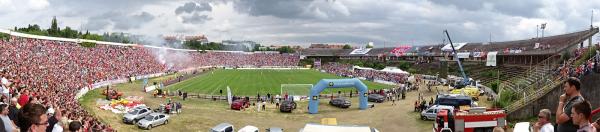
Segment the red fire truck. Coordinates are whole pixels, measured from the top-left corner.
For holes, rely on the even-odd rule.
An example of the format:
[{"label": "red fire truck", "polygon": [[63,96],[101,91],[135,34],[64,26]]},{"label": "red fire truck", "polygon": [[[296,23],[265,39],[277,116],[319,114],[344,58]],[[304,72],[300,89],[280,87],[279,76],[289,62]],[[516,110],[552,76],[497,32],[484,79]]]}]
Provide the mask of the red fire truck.
[{"label": "red fire truck", "polygon": [[487,109],[484,107],[474,107],[467,111],[463,111],[455,110],[457,111],[440,110],[437,115],[436,121],[434,122],[433,131],[436,132],[492,132],[495,127],[500,127],[505,128],[507,124],[506,119],[506,113],[502,110],[497,110]]}]

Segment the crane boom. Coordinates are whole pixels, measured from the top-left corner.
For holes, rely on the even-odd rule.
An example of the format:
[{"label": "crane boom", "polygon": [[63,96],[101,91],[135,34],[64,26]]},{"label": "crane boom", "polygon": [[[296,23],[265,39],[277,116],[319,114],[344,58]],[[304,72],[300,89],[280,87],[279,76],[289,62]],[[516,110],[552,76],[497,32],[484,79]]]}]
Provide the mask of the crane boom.
[{"label": "crane boom", "polygon": [[447,30],[444,30],[444,32],[446,35],[448,39],[451,46],[453,55],[457,62],[459,66],[461,73],[463,77],[462,86],[458,87],[460,88],[465,87],[463,86],[469,85],[469,79],[465,73],[462,65],[460,60],[457,56],[457,51],[456,53],[455,47],[454,47],[448,32]]}]

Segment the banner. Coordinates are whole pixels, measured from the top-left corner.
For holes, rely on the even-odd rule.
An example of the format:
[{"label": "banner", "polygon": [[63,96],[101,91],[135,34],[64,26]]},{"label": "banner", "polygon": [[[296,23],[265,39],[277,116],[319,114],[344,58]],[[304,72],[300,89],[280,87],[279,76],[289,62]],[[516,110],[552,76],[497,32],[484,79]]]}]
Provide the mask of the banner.
[{"label": "banner", "polygon": [[487,57],[486,66],[496,66],[497,60],[496,61],[496,56],[498,52],[496,51],[492,52],[488,52],[487,54]]},{"label": "banner", "polygon": [[404,46],[400,46],[395,48],[391,51],[390,52],[390,53],[395,55],[396,56],[404,56],[406,52],[411,51],[409,50],[413,47],[411,46],[408,45]]},{"label": "banner", "polygon": [[363,48],[359,49],[355,49],[349,54],[367,54],[371,49],[372,48],[361,49]]},{"label": "banner", "polygon": [[469,52],[461,52],[457,54],[457,57],[460,58],[469,58],[470,54]]}]

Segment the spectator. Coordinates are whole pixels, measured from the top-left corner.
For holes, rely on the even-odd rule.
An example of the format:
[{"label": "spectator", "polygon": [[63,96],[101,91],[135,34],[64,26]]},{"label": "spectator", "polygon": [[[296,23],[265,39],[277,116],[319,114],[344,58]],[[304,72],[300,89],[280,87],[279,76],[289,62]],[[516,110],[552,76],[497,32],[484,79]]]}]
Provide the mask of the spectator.
[{"label": "spectator", "polygon": [[85,130],[81,129],[82,127],[82,123],[78,121],[71,121],[73,122],[69,123],[69,127],[68,127],[70,132],[82,132]]},{"label": "spectator", "polygon": [[579,126],[573,125],[573,121],[571,116],[572,114],[570,109],[574,106],[573,105],[584,101],[584,99],[581,95],[579,89],[580,91],[580,86],[581,84],[578,78],[571,77],[566,80],[564,84],[564,88],[565,94],[560,95],[558,107],[556,112],[557,118],[556,116],[556,121],[558,125],[558,129],[556,129],[560,132],[565,132],[576,131],[578,127]]},{"label": "spectator", "polygon": [[554,128],[551,122],[550,123],[551,115],[551,111],[548,109],[541,109],[538,115],[538,120],[534,125],[534,132],[553,132],[554,130]]},{"label": "spectator", "polygon": [[596,132],[596,128],[593,128],[595,127],[591,125],[589,121],[591,116],[591,106],[588,101],[584,101],[573,105],[573,106],[571,110],[571,116],[574,124],[579,126],[578,127],[577,132]]},{"label": "spectator", "polygon": [[4,104],[0,104],[0,117],[5,128],[4,130],[7,132],[10,132],[17,131],[17,128],[15,124],[9,119],[8,114],[9,112],[8,105]]},{"label": "spectator", "polygon": [[20,129],[20,131],[25,132],[45,132],[48,124],[48,116],[44,113],[46,113],[46,110],[42,105],[38,104],[31,103],[25,105],[20,112],[18,121],[19,121],[18,125]]},{"label": "spectator", "polygon": [[14,98],[11,98],[9,109],[9,113],[8,115],[11,120],[13,123],[17,123],[18,122],[17,119],[17,115],[19,112],[20,111],[18,106],[17,99],[13,97]]}]

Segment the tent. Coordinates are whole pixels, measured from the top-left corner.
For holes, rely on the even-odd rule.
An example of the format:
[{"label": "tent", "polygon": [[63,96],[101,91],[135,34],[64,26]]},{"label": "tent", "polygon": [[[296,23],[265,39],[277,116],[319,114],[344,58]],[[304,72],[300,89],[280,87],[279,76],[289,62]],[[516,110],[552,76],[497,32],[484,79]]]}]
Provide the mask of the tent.
[{"label": "tent", "polygon": [[407,74],[409,74],[409,73],[398,68],[394,67],[387,67],[383,69],[380,71],[391,73]]}]

